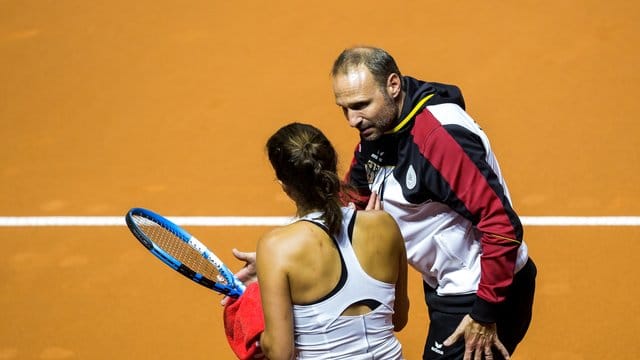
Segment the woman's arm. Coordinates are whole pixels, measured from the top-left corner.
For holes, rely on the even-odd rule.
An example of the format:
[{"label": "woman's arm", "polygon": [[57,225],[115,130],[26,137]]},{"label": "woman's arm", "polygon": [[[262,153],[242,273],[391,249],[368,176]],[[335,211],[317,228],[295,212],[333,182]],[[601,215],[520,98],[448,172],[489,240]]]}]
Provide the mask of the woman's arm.
[{"label": "woman's arm", "polygon": [[267,235],[258,241],[257,258],[257,271],[260,284],[265,327],[260,339],[260,345],[267,358],[271,360],[288,360],[293,358],[294,352],[293,317],[291,296],[290,294],[286,261],[283,257],[282,244],[284,239],[278,239],[272,235]]}]

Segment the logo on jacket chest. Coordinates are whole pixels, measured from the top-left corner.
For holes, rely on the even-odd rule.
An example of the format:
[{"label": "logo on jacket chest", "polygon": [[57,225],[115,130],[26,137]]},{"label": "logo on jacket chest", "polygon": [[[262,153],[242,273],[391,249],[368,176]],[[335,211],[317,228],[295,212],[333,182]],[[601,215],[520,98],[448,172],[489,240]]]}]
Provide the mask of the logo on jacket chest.
[{"label": "logo on jacket chest", "polygon": [[365,168],[367,180],[368,184],[373,184],[375,180],[377,173],[380,171],[381,167],[379,164],[371,160],[370,160],[365,164]]},{"label": "logo on jacket chest", "polygon": [[406,173],[405,180],[405,184],[406,188],[410,190],[414,189],[417,183],[417,176],[414,168],[413,165],[410,165]]},{"label": "logo on jacket chest", "polygon": [[377,152],[379,153],[374,153],[370,155],[370,157],[364,166],[366,174],[368,184],[373,184],[378,173],[382,167],[381,165],[382,161],[382,155],[384,155],[384,152]]}]

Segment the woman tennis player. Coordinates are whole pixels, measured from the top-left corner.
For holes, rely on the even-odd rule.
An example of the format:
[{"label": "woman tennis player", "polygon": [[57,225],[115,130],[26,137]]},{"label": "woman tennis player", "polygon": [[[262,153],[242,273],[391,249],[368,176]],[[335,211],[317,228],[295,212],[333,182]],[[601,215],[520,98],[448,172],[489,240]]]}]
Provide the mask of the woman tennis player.
[{"label": "woman tennis player", "polygon": [[393,218],[383,211],[356,211],[350,207],[341,206],[342,185],[336,172],[337,156],[333,146],[320,130],[308,124],[293,123],[280,128],[267,142],[268,156],[283,190],[296,204],[298,221],[286,226],[274,229],[259,240],[257,251],[257,270],[264,314],[265,327],[260,339],[260,347],[268,359],[402,359],[401,346],[394,334],[406,325],[409,306],[407,291],[407,262],[403,238]]}]

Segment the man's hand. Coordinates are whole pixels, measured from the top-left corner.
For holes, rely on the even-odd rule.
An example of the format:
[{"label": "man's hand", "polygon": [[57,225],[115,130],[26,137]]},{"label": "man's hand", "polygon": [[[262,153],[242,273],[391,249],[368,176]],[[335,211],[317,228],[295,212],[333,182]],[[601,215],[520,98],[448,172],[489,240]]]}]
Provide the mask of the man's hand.
[{"label": "man's hand", "polygon": [[381,198],[380,197],[377,192],[376,193],[375,191],[371,193],[368,203],[365,209],[366,210],[382,210]]},{"label": "man's hand", "polygon": [[[232,250],[233,255],[239,260],[245,261],[244,267],[235,274],[238,279],[246,285],[257,281],[256,258],[256,252],[242,252],[234,248]],[[221,301],[221,305],[226,305],[228,298],[226,295]]]},{"label": "man's hand", "polygon": [[464,336],[465,342],[465,351],[463,360],[478,360],[482,359],[493,360],[492,347],[498,348],[505,360],[510,360],[509,353],[497,337],[496,323],[485,324],[479,323],[473,320],[470,315],[466,315],[462,320],[456,330],[444,342],[444,346],[450,346],[456,342],[460,336]]}]

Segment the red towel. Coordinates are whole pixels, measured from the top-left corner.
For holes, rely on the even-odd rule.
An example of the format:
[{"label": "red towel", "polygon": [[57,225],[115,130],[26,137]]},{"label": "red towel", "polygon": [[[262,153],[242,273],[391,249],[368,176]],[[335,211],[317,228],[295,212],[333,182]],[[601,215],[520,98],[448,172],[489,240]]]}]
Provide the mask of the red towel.
[{"label": "red towel", "polygon": [[226,337],[232,349],[239,359],[246,360],[258,358],[262,358],[263,355],[259,347],[260,334],[264,331],[264,320],[259,286],[257,281],[248,285],[242,296],[236,299],[230,298],[226,304],[224,310],[224,322]]}]

